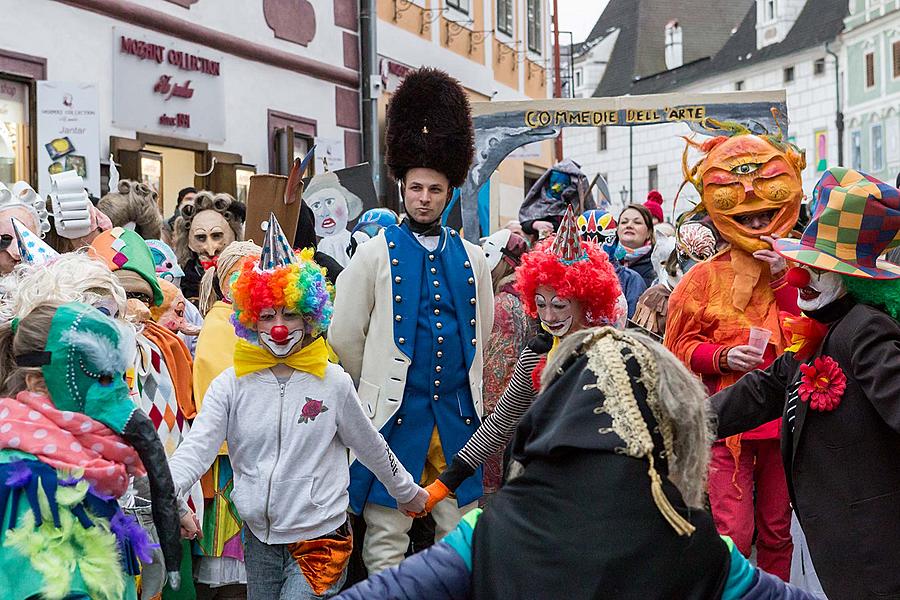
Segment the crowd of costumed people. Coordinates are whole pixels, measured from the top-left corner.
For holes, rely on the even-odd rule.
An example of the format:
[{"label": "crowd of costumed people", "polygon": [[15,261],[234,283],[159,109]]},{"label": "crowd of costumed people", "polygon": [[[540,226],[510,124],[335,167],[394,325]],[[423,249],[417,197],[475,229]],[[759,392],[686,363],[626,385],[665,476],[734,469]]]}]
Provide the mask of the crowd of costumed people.
[{"label": "crowd of costumed people", "polygon": [[657,190],[614,214],[577,163],[568,158],[547,169],[525,196],[517,218],[474,245],[446,223],[453,192],[463,186],[476,154],[469,98],[457,80],[427,66],[408,73],[387,106],[385,164],[400,193],[402,212],[365,207],[349,184],[329,172],[308,184],[299,158],[288,176],[260,175],[245,204],[229,194],[186,187],[177,194],[174,214],[163,215],[157,190],[111,171],[108,194],[93,200],[74,171],[56,175],[51,193],[43,198],[25,182],[0,187],[0,599],[450,599],[532,598],[851,599],[900,597],[900,461],[900,269],[891,250],[900,245],[900,190],[864,173],[843,167],[827,169],[812,191],[802,189],[805,153],[781,134],[711,120],[712,136],[688,138],[680,164],[700,201],[679,215]]}]

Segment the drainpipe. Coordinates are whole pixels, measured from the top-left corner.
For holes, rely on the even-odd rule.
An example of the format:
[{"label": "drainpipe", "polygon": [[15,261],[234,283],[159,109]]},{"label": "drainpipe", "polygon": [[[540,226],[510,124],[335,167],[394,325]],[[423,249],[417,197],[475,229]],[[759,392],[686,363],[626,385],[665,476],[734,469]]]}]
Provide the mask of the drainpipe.
[{"label": "drainpipe", "polygon": [[374,185],[378,198],[383,199],[385,195],[382,183],[380,152],[380,134],[378,124],[378,98],[381,92],[381,82],[378,67],[377,42],[377,17],[376,0],[360,0],[359,10],[361,63],[360,68],[360,78],[362,89],[362,114],[364,159],[371,165]]},{"label": "drainpipe", "polygon": [[[553,0],[553,19],[554,53],[553,57],[554,63],[554,98],[561,98],[561,66],[559,41],[558,4],[558,0]],[[555,142],[556,158],[556,162],[563,161],[563,131],[561,127]]]},{"label": "drainpipe", "polygon": [[844,166],[844,154],[843,150],[844,146],[844,115],[842,111],[840,83],[839,66],[839,56],[829,48],[829,42],[825,42],[825,52],[834,58],[835,76],[836,112],[836,119],[838,158],[838,166]]}]

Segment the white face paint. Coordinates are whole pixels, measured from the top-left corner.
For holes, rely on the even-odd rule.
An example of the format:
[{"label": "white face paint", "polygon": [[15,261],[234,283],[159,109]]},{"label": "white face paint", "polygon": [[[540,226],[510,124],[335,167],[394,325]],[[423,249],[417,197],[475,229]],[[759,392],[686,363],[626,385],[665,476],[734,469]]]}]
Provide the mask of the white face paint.
[{"label": "white face paint", "polygon": [[805,312],[823,308],[846,294],[847,290],[840,275],[832,272],[815,270],[808,267],[801,266],[810,276],[810,282],[804,287],[798,289],[798,307]]},{"label": "white face paint", "polygon": [[545,329],[555,337],[563,337],[573,329],[573,325],[580,329],[581,323],[580,305],[577,301],[557,296],[553,288],[545,285],[537,286],[535,301],[539,318]]},{"label": "white face paint", "polygon": [[261,310],[257,326],[259,344],[274,356],[282,358],[300,350],[305,331],[303,317],[285,310],[280,307],[276,309],[269,308]]}]

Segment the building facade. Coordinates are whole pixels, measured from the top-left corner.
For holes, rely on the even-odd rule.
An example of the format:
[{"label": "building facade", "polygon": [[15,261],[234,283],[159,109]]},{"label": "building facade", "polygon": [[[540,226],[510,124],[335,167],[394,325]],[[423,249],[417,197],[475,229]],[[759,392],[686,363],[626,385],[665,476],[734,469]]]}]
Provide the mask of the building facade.
[{"label": "building facade", "polygon": [[[845,0],[768,0],[707,3],[703,10],[722,13],[720,18],[700,24],[674,11],[672,3],[652,3],[655,10],[666,11],[667,20],[653,32],[659,43],[650,48],[639,46],[640,37],[634,34],[642,22],[626,9],[624,2],[612,1],[585,44],[586,51],[576,54],[576,74],[581,60],[585,74],[578,92],[585,95],[608,96],[681,92],[716,92],[786,90],[789,122],[788,139],[807,151],[807,168],[803,174],[804,189],[809,193],[824,170],[837,164],[837,88],[833,53],[840,52],[839,37],[848,8]],[[582,164],[586,174],[601,173],[609,183],[615,213],[630,202],[643,203],[650,189],[658,189],[664,197],[664,211],[669,220],[698,201],[696,191],[689,185],[682,188],[675,205],[675,198],[683,181],[681,161],[685,143],[682,137],[692,135],[685,125],[652,125],[639,127],[615,127],[573,130],[565,135],[565,155]],[[704,35],[705,29],[713,29],[717,42],[689,54],[685,41]],[[636,71],[638,62],[628,63],[620,53],[638,56],[650,53],[656,61],[643,60],[651,67],[663,65],[659,72]],[[597,63],[606,63],[601,71],[596,68]],[[682,30],[674,36],[672,27]],[[675,42],[683,40],[680,50]]]},{"label": "building facade", "polygon": [[[474,101],[539,99],[553,96],[550,72],[552,67],[551,14],[547,0],[377,0],[378,18],[377,41],[383,92],[379,100],[379,122],[383,137],[385,109],[390,97],[409,70],[421,66],[433,66],[443,69],[459,80]],[[521,150],[505,160],[494,174],[487,189],[481,192],[490,198],[490,230],[494,230],[517,217],[519,206],[532,183],[554,162],[552,142],[544,142]],[[396,203],[397,191],[389,186],[386,172],[381,172],[387,194]]]},{"label": "building facade", "polygon": [[[99,173],[100,182],[91,181],[90,190],[98,195],[104,192],[111,154],[123,177],[141,179],[159,188],[164,213],[171,214],[178,188],[192,186],[244,196],[252,172],[279,172],[316,142],[338,161],[349,165],[361,162],[361,142],[357,3],[352,0],[257,0],[226,3],[214,0],[0,0],[0,12],[10,20],[0,41],[0,178],[5,184],[22,178],[43,189],[46,172],[82,168],[86,174]],[[86,122],[72,125],[80,117]]]},{"label": "building facade", "polygon": [[848,165],[871,174],[887,182],[896,183],[900,166],[900,1],[851,0],[842,37],[846,87],[844,107],[845,119],[845,160]]}]

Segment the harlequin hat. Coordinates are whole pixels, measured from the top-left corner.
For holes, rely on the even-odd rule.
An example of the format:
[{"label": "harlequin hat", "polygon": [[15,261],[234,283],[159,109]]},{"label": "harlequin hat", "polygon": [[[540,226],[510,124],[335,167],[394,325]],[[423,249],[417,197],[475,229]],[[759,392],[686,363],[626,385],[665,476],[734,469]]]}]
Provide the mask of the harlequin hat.
[{"label": "harlequin hat", "polygon": [[153,304],[158,306],[163,302],[164,298],[156,273],[155,265],[151,251],[147,244],[141,236],[135,232],[121,227],[116,227],[98,235],[91,244],[92,253],[103,260],[112,271],[123,270],[131,271],[139,275],[149,284],[153,291]]},{"label": "harlequin hat", "polygon": [[34,265],[39,264],[43,264],[54,258],[60,254],[44,242],[23,223],[14,217],[10,218],[13,226],[20,255],[23,262]]},{"label": "harlequin hat", "polygon": [[568,264],[587,259],[587,254],[581,246],[577,228],[575,222],[574,213],[570,204],[563,217],[550,251],[558,257],[561,262]]},{"label": "harlequin hat", "polygon": [[837,167],[825,172],[816,186],[811,204],[812,217],[800,240],[786,239],[776,240],[774,249],[785,258],[813,268],[861,278],[876,279],[900,279],[900,266],[878,259],[885,251],[900,245],[900,190],[863,173],[845,167]]},{"label": "harlequin hat", "polygon": [[274,214],[275,213],[271,213],[267,224],[260,257],[257,267],[259,271],[271,271],[277,268],[297,263],[297,258]]},{"label": "harlequin hat", "polygon": [[611,237],[615,236],[616,229],[617,225],[615,220],[611,214],[602,210],[587,210],[577,217],[576,223],[580,234],[582,238],[602,244],[609,243]]}]

